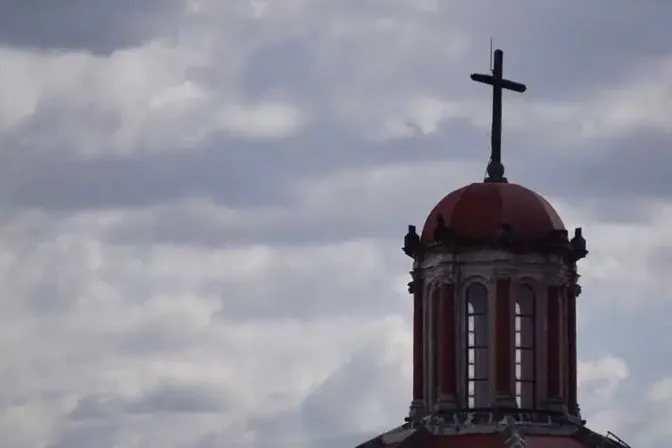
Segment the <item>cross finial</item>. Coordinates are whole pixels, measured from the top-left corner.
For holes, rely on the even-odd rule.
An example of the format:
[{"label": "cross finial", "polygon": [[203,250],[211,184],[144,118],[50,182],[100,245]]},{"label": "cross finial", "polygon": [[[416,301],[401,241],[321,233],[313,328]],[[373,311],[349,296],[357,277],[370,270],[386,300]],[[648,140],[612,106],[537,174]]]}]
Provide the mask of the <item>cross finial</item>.
[{"label": "cross finial", "polygon": [[494,65],[491,75],[479,74],[472,74],[471,79],[475,81],[487,84],[493,86],[493,109],[491,139],[491,158],[487,168],[488,176],[485,181],[496,182],[506,182],[504,175],[504,167],[501,161],[501,136],[502,106],[502,89],[510,90],[522,93],[526,90],[526,85],[508,80],[503,78],[503,54],[502,50],[498,49],[494,51]]}]

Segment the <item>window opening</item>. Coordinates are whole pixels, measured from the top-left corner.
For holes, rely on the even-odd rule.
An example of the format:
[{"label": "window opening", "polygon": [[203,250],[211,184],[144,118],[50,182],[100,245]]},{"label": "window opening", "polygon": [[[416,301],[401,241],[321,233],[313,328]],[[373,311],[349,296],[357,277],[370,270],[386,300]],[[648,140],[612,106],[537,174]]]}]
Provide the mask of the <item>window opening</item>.
[{"label": "window opening", "polygon": [[516,401],[519,408],[530,409],[535,407],[535,313],[535,300],[534,293],[531,287],[523,285],[516,296],[514,320],[515,324],[515,389]]},{"label": "window opening", "polygon": [[487,407],[489,405],[488,380],[489,357],[487,316],[488,306],[487,288],[481,284],[473,284],[468,288],[466,296],[467,300],[466,326],[467,330],[467,404],[469,408]]}]

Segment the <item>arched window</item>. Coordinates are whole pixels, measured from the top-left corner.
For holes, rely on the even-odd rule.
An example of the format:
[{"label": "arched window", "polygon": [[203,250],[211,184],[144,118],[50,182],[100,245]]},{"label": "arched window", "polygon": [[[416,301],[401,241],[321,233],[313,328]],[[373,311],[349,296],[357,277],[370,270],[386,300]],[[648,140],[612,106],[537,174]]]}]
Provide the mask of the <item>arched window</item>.
[{"label": "arched window", "polygon": [[535,297],[533,289],[530,286],[524,285],[518,288],[515,300],[515,364],[516,386],[516,402],[520,408],[531,409],[535,407],[535,302]]},{"label": "arched window", "polygon": [[489,367],[488,338],[488,296],[486,287],[481,284],[473,284],[466,290],[466,297],[467,311],[466,315],[467,343],[467,386],[468,398],[467,403],[469,408],[480,407],[487,407],[489,403],[488,371]]}]

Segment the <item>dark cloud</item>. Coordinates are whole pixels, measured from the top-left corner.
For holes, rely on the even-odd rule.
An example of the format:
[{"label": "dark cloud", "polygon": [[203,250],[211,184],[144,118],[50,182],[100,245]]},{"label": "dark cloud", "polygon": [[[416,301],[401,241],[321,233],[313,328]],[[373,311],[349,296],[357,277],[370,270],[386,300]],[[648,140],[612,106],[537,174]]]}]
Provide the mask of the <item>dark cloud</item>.
[{"label": "dark cloud", "polygon": [[[407,224],[412,223],[421,226],[427,213],[442,196],[462,184],[449,176],[435,184],[431,191],[422,188],[422,196],[418,195],[420,181],[406,179],[407,184],[389,190],[386,195],[372,196],[367,190],[347,199],[342,195],[329,199],[337,202],[345,199],[347,203],[322,204],[319,209],[307,206],[298,192],[309,193],[312,183],[346,169],[346,155],[341,163],[323,164],[319,157],[306,157],[303,162],[289,163],[284,157],[269,161],[277,177],[246,177],[232,196],[222,187],[201,190],[202,194],[209,194],[215,202],[233,208],[241,219],[231,222],[223,222],[199,207],[166,207],[138,222],[129,220],[109,231],[108,236],[112,241],[127,242],[150,238],[155,242],[174,242],[212,246],[237,246],[262,242],[275,245],[308,244],[343,241],[352,238],[397,238],[403,235]],[[650,200],[668,198],[672,193],[672,183],[667,181],[666,172],[671,161],[666,134],[651,132],[622,138],[595,142],[595,149],[581,157],[568,157],[557,148],[545,146],[543,141],[524,141],[522,135],[510,141],[505,156],[509,180],[528,186],[545,195],[561,198],[593,219],[607,219],[619,222],[645,222],[651,218]],[[448,146],[448,136],[442,134],[415,142],[411,139],[378,146],[363,147],[350,155],[352,166],[379,168],[405,160],[411,170],[417,161],[449,161],[454,153],[442,149]],[[481,154],[465,151],[461,160],[467,160],[478,166]],[[183,174],[195,184],[203,180],[194,169],[193,175]],[[152,198],[157,203],[174,199],[168,196]],[[474,169],[472,181],[478,181],[481,173]],[[43,193],[52,194],[59,189],[44,189]],[[303,186],[297,191],[297,180],[302,180]],[[169,178],[155,180],[168,183]],[[311,174],[302,174],[305,167]],[[251,164],[248,172],[256,170]],[[416,168],[419,177],[423,171]]]},{"label": "dark cloud", "polygon": [[[489,37],[494,37],[495,46],[505,49],[505,73],[528,84],[528,97],[561,99],[579,98],[598,88],[618,81],[637,65],[647,65],[650,59],[669,54],[667,15],[672,14],[672,6],[661,0],[638,3],[622,0],[593,2],[589,5],[577,0],[558,5],[519,0],[500,4],[485,0],[476,0],[466,5],[443,5],[438,12],[371,1],[361,1],[346,7],[317,2],[300,32],[260,41],[247,60],[243,79],[247,94],[254,96],[283,89],[303,98],[328,98],[333,91],[360,91],[362,95],[385,98],[399,92],[420,91],[437,96],[462,99],[472,95],[476,88],[468,86],[468,73],[487,70]],[[350,31],[326,38],[323,30],[338,21],[353,24]],[[451,44],[458,32],[466,36],[466,52],[451,53]],[[395,18],[392,27],[377,26],[384,17]]]},{"label": "dark cloud", "polygon": [[579,0],[571,0],[560,4],[517,0],[505,3],[478,0],[458,10],[446,8],[445,14],[472,37],[474,44],[480,43],[483,55],[487,55],[488,38],[493,35],[495,46],[505,50],[505,69],[528,84],[530,94],[547,97],[563,97],[586,94],[595,88],[616,80],[637,62],[646,61],[648,57],[670,54],[665,17],[672,14],[672,4],[657,0],[635,3],[625,0],[591,2],[589,5]]},{"label": "dark cloud", "polygon": [[[320,147],[315,139],[300,138],[279,144],[220,141],[201,151],[141,156],[136,158],[52,161],[31,166],[13,189],[8,189],[6,201],[16,205],[46,208],[59,213],[72,210],[157,206],[174,203],[136,220],[130,219],[110,229],[106,237],[121,244],[145,241],[232,247],[261,242],[276,245],[309,244],[344,241],[350,238],[396,238],[402,236],[409,222],[421,226],[427,213],[442,196],[462,184],[448,176],[418,198],[418,185],[411,179],[383,196],[371,196],[367,190],[347,199],[348,203],[321,204],[320,209],[307,207],[303,197],[315,183],[345,170],[404,165],[413,168],[416,163],[455,160],[485,165],[484,151],[468,150],[485,146],[485,142],[477,143],[476,132],[459,134],[457,130],[452,134],[442,133],[424,138],[407,138],[379,144],[357,142],[353,139],[341,149],[332,139]],[[672,192],[666,173],[670,160],[666,133],[637,133],[622,139],[595,141],[595,149],[581,157],[568,157],[542,140],[525,140],[523,135],[512,136],[504,153],[509,179],[582,208],[591,216],[625,222],[648,220],[651,212],[646,200],[669,197]],[[240,217],[235,222],[223,222],[197,206],[180,206],[176,200],[195,197],[207,198],[234,211]],[[474,169],[473,180],[478,181],[482,173]],[[338,195],[330,200],[347,200]],[[5,164],[6,169],[11,172],[11,164]]]},{"label": "dark cloud", "polygon": [[[27,168],[13,190],[13,203],[50,209],[72,210],[98,208],[135,207],[146,206],[177,198],[200,196],[213,197],[219,201],[241,207],[274,203],[282,199],[277,196],[280,173],[274,173],[267,164],[258,162],[262,152],[270,157],[270,148],[259,148],[252,144],[247,145],[243,150],[230,147],[228,142],[222,142],[222,146],[188,153],[175,153],[140,156],[136,158],[105,158],[85,161],[66,156],[60,160],[53,160],[49,163],[39,163]],[[246,155],[243,163],[236,162],[242,151]]]},{"label": "dark cloud", "polygon": [[[365,12],[361,6],[343,10],[339,2],[338,11],[322,11],[314,17],[315,22],[296,33],[262,41],[251,50],[246,60],[242,79],[245,93],[252,98],[277,91],[289,92],[293,97],[323,103],[319,106],[329,110],[339,99],[339,93],[357,92],[374,101],[393,98],[397,94],[415,91],[458,99],[465,98],[469,93],[455,87],[460,81],[469,82],[463,58],[457,57],[447,44],[456,37],[451,21],[444,16],[432,18],[410,14],[394,18],[396,26],[376,27],[376,22],[391,14],[383,6]],[[325,29],[334,28],[340,21],[344,27],[352,26],[352,30],[335,35],[325,35]],[[410,45],[401,39],[409,36],[417,41]]]},{"label": "dark cloud", "polygon": [[554,154],[557,151],[547,151],[550,161],[543,165],[537,165],[538,170],[530,170],[530,175],[536,177],[536,180],[555,192],[571,189],[577,193],[606,199],[618,198],[624,201],[640,198],[668,198],[672,196],[672,182],[670,175],[672,164],[672,132],[666,132],[654,129],[638,129],[637,131],[618,138],[593,141],[585,154],[573,159]]},{"label": "dark cloud", "polygon": [[162,384],[140,396],[132,398],[110,395],[92,395],[81,398],[76,407],[70,412],[70,419],[74,421],[82,421],[115,418],[132,415],[149,414],[187,414],[214,413],[224,411],[229,404],[228,398],[219,391],[210,389],[202,385],[169,383],[171,384]]},{"label": "dark cloud", "polygon": [[55,436],[56,440],[48,444],[45,448],[113,448],[117,445],[120,429],[116,421],[110,420],[102,420],[94,424],[74,425],[69,427]]},{"label": "dark cloud", "polygon": [[175,26],[183,5],[182,0],[116,0],[112,2],[104,0],[64,0],[56,2],[48,0],[5,0],[1,9],[0,20],[0,43],[9,46],[23,47],[44,50],[84,50],[96,53],[110,53],[117,49],[137,45],[162,34],[171,33]]},{"label": "dark cloud", "polygon": [[[241,215],[245,218],[236,224],[223,223],[209,214],[207,209],[199,211],[195,206],[191,210],[178,207],[164,212],[158,211],[146,220],[134,220],[130,218],[120,225],[110,229],[105,235],[111,243],[126,244],[141,240],[157,243],[171,243],[211,247],[234,248],[257,244],[267,244],[274,247],[295,247],[346,242],[351,239],[379,239],[401,244],[410,220],[420,225],[431,204],[430,198],[408,208],[403,203],[393,208],[377,202],[362,201],[358,205],[362,207],[362,212],[354,215],[339,214],[335,211],[326,214],[299,207],[288,206],[275,216],[271,211],[266,218],[262,208],[257,218],[254,213]],[[404,202],[412,202],[412,196],[401,198]]]},{"label": "dark cloud", "polygon": [[[307,176],[323,176],[351,167],[360,168],[402,162],[465,156],[474,152],[466,150],[471,144],[456,145],[454,150],[446,150],[444,136],[432,136],[424,138],[406,138],[380,143],[367,142],[344,129],[318,127],[296,137],[277,142],[253,142],[229,138],[220,138],[209,142],[202,147],[187,151],[147,154],[128,157],[102,157],[84,160],[66,152],[35,151],[24,159],[16,160],[15,153],[5,153],[7,178],[14,179],[14,184],[7,187],[5,201],[20,206],[30,206],[55,210],[79,210],[83,209],[150,206],[185,197],[206,197],[228,206],[244,208],[267,205],[279,205],[288,200],[286,189],[295,181]],[[473,132],[466,131],[466,139],[473,138]],[[458,141],[464,133],[455,135]],[[17,170],[22,173],[19,179],[16,175]]]},{"label": "dark cloud", "polygon": [[[209,197],[218,203],[239,209],[292,203],[288,185],[305,176],[323,176],[347,168],[426,160],[475,159],[486,161],[489,143],[481,130],[459,121],[442,125],[437,134],[423,137],[418,135],[381,143],[368,142],[328,108],[332,93],[365,86],[373,101],[397,91],[417,91],[454,99],[478,95],[466,76],[480,66],[480,58],[471,51],[456,60],[431,53],[442,49],[436,44],[417,52],[422,40],[389,56],[398,63],[385,72],[365,72],[375,62],[374,53],[369,64],[354,59],[388,46],[394,47],[394,42],[375,41],[400,30],[386,28],[381,36],[346,35],[341,43],[318,36],[325,11],[366,24],[364,18],[373,19],[402,6],[366,2],[348,7],[313,6],[312,23],[300,32],[258,42],[244,64],[242,80],[248,97],[262,97],[278,90],[293,92],[299,102],[309,98],[317,107],[309,129],[300,135],[281,141],[257,143],[222,137],[181,153],[159,153],[122,158],[101,158],[84,160],[51,146],[21,160],[4,160],[5,201],[10,204],[60,210],[148,206],[186,197]],[[417,30],[433,29],[439,43],[443,32],[447,41],[454,28],[439,26],[445,23],[456,23],[473,37],[489,29],[512,56],[506,67],[530,85],[531,98],[560,91],[563,98],[594,88],[598,81],[614,82],[631,69],[634,59],[670,52],[659,32],[667,27],[657,1],[639,5],[621,1],[610,3],[607,16],[597,3],[588,8],[573,0],[566,9],[517,1],[505,6],[479,0],[467,9],[443,9],[440,13],[424,14],[408,10],[405,19],[416,20]],[[609,148],[598,157],[582,156],[572,160],[554,159],[546,140],[554,138],[527,132],[516,135],[510,132],[505,135],[505,164],[546,191],[564,196],[632,197],[669,194],[664,175],[649,176],[652,169],[662,173],[666,151],[656,149],[669,144],[669,137],[635,136],[625,140],[609,140],[598,143]],[[117,16],[141,16],[157,6],[152,2],[143,2],[142,11],[132,15],[133,8],[118,8]],[[647,23],[645,30],[622,26],[626,20]],[[46,133],[37,129],[26,127],[24,134]],[[291,228],[280,235],[293,238]],[[250,33],[252,22],[240,27]],[[599,39],[594,36],[599,24]]]},{"label": "dark cloud", "polygon": [[134,331],[129,331],[123,335],[119,344],[119,349],[125,352],[133,355],[142,356],[159,353],[168,354],[173,354],[187,350],[197,344],[203,336],[203,334],[193,333],[183,328],[176,328],[176,326],[146,323],[140,328]]},{"label": "dark cloud", "polygon": [[102,419],[106,418],[117,417],[123,414],[125,404],[123,399],[115,396],[103,395],[96,394],[87,396],[80,399],[75,407],[70,413],[70,417],[73,421]]},{"label": "dark cloud", "polygon": [[128,406],[128,412],[135,414],[174,413],[180,414],[199,413],[211,413],[223,411],[227,406],[227,398],[217,391],[209,389],[201,385],[189,385],[167,384],[158,387],[145,395]]}]

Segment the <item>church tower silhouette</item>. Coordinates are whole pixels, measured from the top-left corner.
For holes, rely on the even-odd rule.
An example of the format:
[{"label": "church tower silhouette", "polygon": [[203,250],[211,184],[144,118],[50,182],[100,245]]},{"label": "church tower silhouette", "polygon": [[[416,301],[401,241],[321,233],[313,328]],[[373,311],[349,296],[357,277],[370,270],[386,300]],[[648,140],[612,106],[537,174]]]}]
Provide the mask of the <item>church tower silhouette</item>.
[{"label": "church tower silhouette", "polygon": [[581,228],[575,229],[571,239],[560,216],[542,196],[524,187],[507,181],[501,158],[502,90],[525,92],[525,85],[502,78],[503,52],[496,49],[492,74],[473,74],[471,79],[493,86],[492,152],[485,181],[470,184],[447,194],[431,211],[419,235],[411,225],[405,238],[403,251],[414,260],[409,287],[414,303],[413,383],[410,413],[405,424],[362,444],[358,448],[383,447],[481,448],[510,447],[566,448],[593,447],[629,447],[611,432],[604,436],[589,430],[582,419],[577,399],[576,302],[581,291],[576,263],[588,254]]}]

